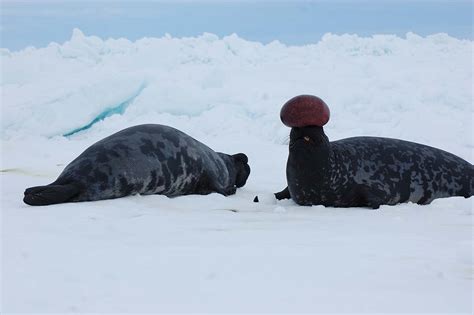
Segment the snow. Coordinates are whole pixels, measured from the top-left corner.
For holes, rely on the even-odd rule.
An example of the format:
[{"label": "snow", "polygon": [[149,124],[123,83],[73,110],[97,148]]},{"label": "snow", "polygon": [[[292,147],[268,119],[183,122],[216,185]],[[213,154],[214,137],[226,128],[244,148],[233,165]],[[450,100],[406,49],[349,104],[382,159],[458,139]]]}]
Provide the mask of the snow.
[{"label": "snow", "polygon": [[[472,52],[473,42],[439,34],[423,37],[409,32],[404,38],[386,35],[367,37],[325,34],[315,45],[287,46],[275,41],[265,45],[232,35],[220,38],[210,33],[191,38],[145,38],[132,42],[126,39],[104,39],[85,35],[76,28],[68,42],[14,52],[1,49],[2,134],[1,198],[2,212],[2,312],[400,312],[472,313],[472,207],[473,199],[453,198],[438,200],[427,206],[410,205],[384,206],[379,210],[299,207],[290,200],[276,202],[270,194],[285,188],[288,129],[279,121],[279,110],[286,100],[301,93],[318,95],[330,106],[332,116],[325,130],[331,140],[358,135],[384,136],[414,141],[438,147],[473,161]],[[159,123],[177,127],[217,151],[229,153],[246,152],[252,171],[247,185],[228,198],[217,194],[168,198],[161,196],[135,196],[114,200],[30,208],[21,201],[24,188],[53,182],[64,166],[94,142],[118,130],[141,123]],[[262,202],[251,202],[256,194]]]}]

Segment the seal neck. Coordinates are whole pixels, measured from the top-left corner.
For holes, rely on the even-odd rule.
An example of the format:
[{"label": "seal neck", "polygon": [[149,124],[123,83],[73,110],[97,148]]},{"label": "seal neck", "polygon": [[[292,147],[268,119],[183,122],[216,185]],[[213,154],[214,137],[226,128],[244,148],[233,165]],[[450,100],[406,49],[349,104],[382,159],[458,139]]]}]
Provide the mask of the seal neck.
[{"label": "seal neck", "polygon": [[290,135],[289,155],[287,165],[287,181],[291,197],[299,204],[310,204],[320,196],[320,190],[324,188],[330,172],[333,155],[328,138],[324,133],[323,128],[318,126],[307,126],[309,127],[292,128]]},{"label": "seal neck", "polygon": [[234,163],[232,158],[230,155],[220,152],[216,152],[220,157],[224,163],[226,167],[228,173],[229,183],[226,184],[226,186],[233,186],[235,182],[236,172]]}]

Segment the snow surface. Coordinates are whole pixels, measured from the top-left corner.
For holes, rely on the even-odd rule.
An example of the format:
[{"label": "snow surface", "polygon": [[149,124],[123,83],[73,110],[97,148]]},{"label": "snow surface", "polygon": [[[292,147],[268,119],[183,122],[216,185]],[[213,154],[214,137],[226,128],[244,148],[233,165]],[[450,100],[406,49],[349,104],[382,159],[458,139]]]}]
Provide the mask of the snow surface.
[{"label": "snow surface", "polygon": [[[388,136],[437,146],[473,162],[472,52],[473,42],[439,34],[423,37],[409,32],[405,38],[384,35],[369,37],[325,35],[317,44],[302,46],[286,46],[276,41],[265,45],[232,35],[221,38],[209,33],[195,38],[145,38],[132,42],[126,39],[100,39],[75,29],[69,42],[14,52],[1,49],[2,128],[1,204],[2,224],[2,312],[415,312],[472,313],[473,275],[473,199],[453,198],[438,200],[427,206],[411,204],[384,206],[379,210],[300,207],[290,200],[275,202],[270,195],[286,186],[285,169],[289,129],[279,121],[279,110],[285,101],[298,94],[315,94],[324,99],[331,109],[331,119],[325,130],[331,140],[358,135]],[[53,182],[64,166],[94,142],[118,130],[141,123],[160,123],[178,128],[215,149],[227,153],[245,152],[249,156],[252,172],[247,185],[232,196],[211,195],[170,198],[162,196],[137,196],[97,202],[30,207],[21,202],[24,188]],[[264,200],[257,205],[251,201],[257,193]]]}]

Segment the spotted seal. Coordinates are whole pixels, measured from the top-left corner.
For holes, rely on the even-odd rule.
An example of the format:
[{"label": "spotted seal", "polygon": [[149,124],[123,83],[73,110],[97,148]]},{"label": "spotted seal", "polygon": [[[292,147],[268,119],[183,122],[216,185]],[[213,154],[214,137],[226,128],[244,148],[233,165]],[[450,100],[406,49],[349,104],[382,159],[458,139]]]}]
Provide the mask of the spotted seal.
[{"label": "spotted seal", "polygon": [[445,151],[425,145],[396,139],[373,137],[356,137],[330,142],[324,132],[323,126],[329,119],[329,108],[320,98],[309,95],[300,95],[290,100],[283,106],[280,114],[282,122],[291,128],[289,150],[286,172],[288,187],[275,195],[277,199],[291,198],[299,205],[321,205],[335,207],[367,207],[376,209],[381,205],[392,205],[409,201],[420,204],[428,204],[436,198],[455,196],[463,196],[467,198],[474,195],[474,166],[461,158]]},{"label": "spotted seal", "polygon": [[97,142],[88,148],[67,166],[55,181],[49,185],[29,188],[25,190],[23,202],[30,205],[46,205],[67,202],[90,201],[115,198],[137,194],[145,195],[160,194],[171,197],[192,194],[208,194],[215,191],[226,196],[236,193],[236,187],[244,186],[250,173],[247,156],[242,153],[232,155],[216,152],[183,132],[168,126],[153,124],[146,124],[127,128]]}]

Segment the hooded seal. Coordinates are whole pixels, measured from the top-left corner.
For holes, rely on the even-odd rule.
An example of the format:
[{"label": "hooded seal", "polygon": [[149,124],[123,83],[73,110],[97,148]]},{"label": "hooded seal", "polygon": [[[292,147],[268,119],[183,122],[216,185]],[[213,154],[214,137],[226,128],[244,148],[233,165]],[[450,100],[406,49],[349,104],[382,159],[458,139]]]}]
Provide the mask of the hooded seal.
[{"label": "hooded seal", "polygon": [[330,142],[323,129],[323,125],[329,120],[329,108],[321,99],[310,95],[300,95],[288,101],[281,110],[281,120],[291,128],[289,150],[286,172],[288,187],[275,195],[277,199],[291,198],[299,205],[321,205],[335,207],[367,207],[376,209],[383,205],[392,205],[409,201],[420,204],[428,204],[435,199],[454,196],[462,196],[467,198],[474,195],[474,166],[456,155],[426,145],[395,139],[376,137],[356,137]]},{"label": "hooded seal", "polygon": [[192,194],[207,194],[215,192],[228,196],[235,193],[237,187],[244,186],[250,173],[247,156],[242,153],[232,155],[216,152],[183,132],[168,126],[153,124],[146,124],[127,128],[101,140],[92,145],[68,165],[54,182],[48,185],[29,188],[25,190],[23,202],[30,205],[46,205],[67,202],[90,201],[117,198],[137,194],[145,195],[160,194],[170,197]]}]

